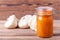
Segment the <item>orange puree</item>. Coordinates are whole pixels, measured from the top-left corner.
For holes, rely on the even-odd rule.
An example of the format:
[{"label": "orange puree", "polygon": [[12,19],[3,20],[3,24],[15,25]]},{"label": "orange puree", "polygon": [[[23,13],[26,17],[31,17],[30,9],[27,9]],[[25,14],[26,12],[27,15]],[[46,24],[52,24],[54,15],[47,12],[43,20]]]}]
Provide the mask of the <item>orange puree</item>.
[{"label": "orange puree", "polygon": [[45,15],[40,15],[40,12],[38,12],[37,19],[37,36],[42,37],[51,37],[53,34],[53,16],[52,15],[48,15],[48,14],[52,14],[52,11],[43,11],[44,14],[47,14]]}]

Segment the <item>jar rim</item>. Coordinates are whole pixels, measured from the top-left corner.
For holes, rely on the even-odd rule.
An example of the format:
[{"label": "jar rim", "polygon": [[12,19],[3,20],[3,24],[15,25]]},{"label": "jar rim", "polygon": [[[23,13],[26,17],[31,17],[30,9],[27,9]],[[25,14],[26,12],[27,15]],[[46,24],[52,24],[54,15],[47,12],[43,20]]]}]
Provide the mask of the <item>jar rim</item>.
[{"label": "jar rim", "polygon": [[42,11],[44,10],[48,10],[52,11],[53,9],[53,7],[47,6],[41,6],[36,9]]}]

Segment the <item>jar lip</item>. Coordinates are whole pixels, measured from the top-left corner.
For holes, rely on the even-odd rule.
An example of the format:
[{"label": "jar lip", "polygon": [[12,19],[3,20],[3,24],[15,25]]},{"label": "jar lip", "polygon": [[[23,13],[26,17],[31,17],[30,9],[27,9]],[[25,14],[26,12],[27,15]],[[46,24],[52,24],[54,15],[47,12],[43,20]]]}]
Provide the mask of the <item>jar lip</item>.
[{"label": "jar lip", "polygon": [[42,16],[47,15],[53,15],[51,14],[37,14]]},{"label": "jar lip", "polygon": [[41,6],[36,9],[42,11],[44,10],[48,10],[52,11],[53,9],[53,7],[47,6]]}]

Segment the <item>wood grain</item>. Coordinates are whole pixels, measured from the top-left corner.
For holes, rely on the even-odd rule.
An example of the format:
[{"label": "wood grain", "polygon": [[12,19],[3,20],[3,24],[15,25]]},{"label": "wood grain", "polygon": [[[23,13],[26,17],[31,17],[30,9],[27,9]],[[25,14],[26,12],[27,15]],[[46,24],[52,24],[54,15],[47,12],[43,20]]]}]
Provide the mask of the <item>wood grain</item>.
[{"label": "wood grain", "polygon": [[0,0],[0,4],[24,4],[22,3],[31,4],[36,4],[47,3],[54,3],[60,1],[58,0],[46,0],[48,1],[44,0]]},{"label": "wood grain", "polygon": [[4,37],[0,37],[1,40],[59,40],[60,38],[60,37],[55,37],[55,36],[51,38],[40,38],[36,36],[8,36],[10,37],[2,36]]},{"label": "wood grain", "polygon": [[0,20],[0,40],[59,40],[60,38],[60,20],[54,20],[54,33],[53,37],[49,38],[40,38],[36,36],[36,32],[30,29],[18,29],[20,28],[14,29],[8,29],[4,28],[4,23],[7,21],[5,20]]},{"label": "wood grain", "polygon": [[12,5],[7,5],[9,6],[5,5],[1,5],[0,7],[0,11],[34,11],[35,9],[36,7],[37,9],[37,5],[34,4],[30,6],[25,4],[21,4],[23,5],[14,5],[16,6]]},{"label": "wood grain", "polygon": [[[4,24],[6,22],[6,20],[3,20],[4,21],[0,20],[0,33],[1,33],[5,35],[5,33],[6,33],[6,35],[9,35],[11,33],[12,35],[16,35],[16,34],[12,34],[15,33],[15,32],[19,34],[17,34],[18,35],[20,34],[19,32],[21,32],[21,34],[24,34],[24,33],[27,35],[28,35],[26,32],[28,32],[29,33],[30,32],[31,34],[36,35],[34,34],[35,32],[30,29],[25,29],[23,30],[23,29],[17,28],[17,29],[7,29],[4,27]],[[54,24],[54,31],[55,29],[60,27],[60,20],[54,20],[53,24]],[[5,30],[3,31],[3,30]],[[4,33],[4,32],[6,32]],[[22,30],[22,31],[21,31]],[[1,34],[0,35],[1,35]]]},{"label": "wood grain", "polygon": [[0,0],[0,4],[20,4],[25,3],[25,0]]},{"label": "wood grain", "polygon": [[0,11],[0,20],[5,20],[11,15],[16,15],[16,16],[19,20],[22,16],[31,14],[32,16],[34,13],[34,11]]},{"label": "wood grain", "polygon": [[[24,15],[25,15],[24,13],[26,10],[26,15],[28,13],[29,14],[33,14],[37,11],[35,11],[37,7],[42,6],[51,6],[55,9],[56,9],[55,13],[57,14],[54,14],[54,19],[59,20],[60,20],[60,0],[46,0],[48,1],[44,0],[0,0],[0,19],[4,19],[5,20],[10,14],[11,13],[11,14],[15,13],[16,16],[17,15],[17,18],[19,18]],[[7,14],[6,17],[5,16],[4,18],[5,14]],[[16,14],[15,12],[16,10],[17,11]],[[19,15],[22,14],[23,14],[23,15]],[[8,12],[9,10],[10,12]],[[14,12],[12,12],[13,10]],[[22,12],[23,10],[24,12]],[[20,12],[19,13],[19,11],[20,11]],[[32,12],[33,11],[35,12]],[[19,14],[17,14],[17,13],[18,13]]]}]

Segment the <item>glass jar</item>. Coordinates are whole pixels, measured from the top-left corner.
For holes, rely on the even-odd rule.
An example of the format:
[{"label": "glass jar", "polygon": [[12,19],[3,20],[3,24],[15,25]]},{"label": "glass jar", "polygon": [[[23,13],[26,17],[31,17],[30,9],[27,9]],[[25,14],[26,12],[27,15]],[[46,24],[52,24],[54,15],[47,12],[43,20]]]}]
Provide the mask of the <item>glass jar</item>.
[{"label": "glass jar", "polygon": [[51,7],[46,6],[44,7],[38,7],[37,10],[37,36],[45,38],[50,37],[54,36],[53,35],[53,8]]}]

